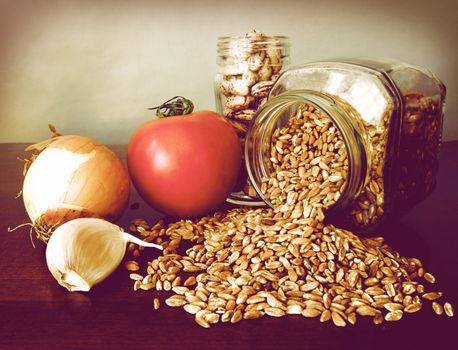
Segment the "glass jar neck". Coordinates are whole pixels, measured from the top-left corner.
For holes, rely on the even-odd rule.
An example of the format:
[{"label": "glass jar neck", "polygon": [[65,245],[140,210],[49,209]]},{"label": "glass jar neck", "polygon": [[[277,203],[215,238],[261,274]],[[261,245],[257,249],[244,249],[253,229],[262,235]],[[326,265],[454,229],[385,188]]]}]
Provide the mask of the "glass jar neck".
[{"label": "glass jar neck", "polygon": [[253,52],[261,56],[261,58],[267,57],[268,59],[274,52],[277,56],[277,49],[279,53],[278,58],[282,61],[271,60],[270,65],[279,65],[287,63],[289,56],[289,38],[285,36],[272,36],[259,33],[249,33],[242,36],[231,36],[219,37],[217,41],[217,63],[219,66],[232,65],[237,64],[241,62],[245,62],[249,59],[255,59],[258,57],[253,57]]},{"label": "glass jar neck", "polygon": [[292,90],[273,97],[259,110],[248,131],[245,144],[245,161],[248,174],[257,193],[268,205],[273,206],[264,196],[261,190],[262,178],[270,177],[273,167],[270,160],[271,137],[276,128],[285,126],[293,113],[303,104],[311,105],[328,115],[339,131],[346,146],[348,161],[348,175],[345,187],[339,199],[333,207],[333,209],[339,210],[347,207],[360,193],[365,183],[368,172],[368,165],[370,161],[367,150],[365,133],[360,124],[360,118],[356,111],[342,101],[322,93],[308,90]]}]

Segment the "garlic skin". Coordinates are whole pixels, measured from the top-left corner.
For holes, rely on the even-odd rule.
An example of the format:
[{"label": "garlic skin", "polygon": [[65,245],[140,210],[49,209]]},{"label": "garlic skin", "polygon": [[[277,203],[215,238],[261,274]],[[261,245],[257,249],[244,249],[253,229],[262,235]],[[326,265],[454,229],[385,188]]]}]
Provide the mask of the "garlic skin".
[{"label": "garlic skin", "polygon": [[79,218],[64,223],[55,230],[48,243],[46,250],[46,259],[49,270],[60,285],[71,291],[89,291],[91,287],[100,282],[111,274],[120,264],[124,256],[128,242],[132,242],[140,245],[162,249],[159,245],[144,242],[129,234],[122,231],[120,227],[102,219],[94,218]]}]

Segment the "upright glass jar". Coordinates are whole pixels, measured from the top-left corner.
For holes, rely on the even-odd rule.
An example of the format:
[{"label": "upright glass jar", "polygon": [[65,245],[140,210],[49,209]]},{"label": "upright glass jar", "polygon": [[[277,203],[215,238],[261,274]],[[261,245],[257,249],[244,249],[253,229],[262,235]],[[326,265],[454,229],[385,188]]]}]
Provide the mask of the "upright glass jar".
[{"label": "upright glass jar", "polygon": [[[283,36],[269,36],[256,31],[252,31],[242,36],[219,37],[217,45],[217,56],[218,70],[215,81],[215,94],[217,111],[223,115],[234,126],[243,145],[245,141],[248,126],[256,112],[267,100],[269,92],[288,60],[289,56],[289,47],[288,38]],[[256,206],[265,204],[252,187],[247,176],[246,169],[242,167],[237,185],[227,201],[235,204]]]},{"label": "upright glass jar", "polygon": [[295,111],[303,104],[310,104],[329,116],[342,135],[347,149],[349,165],[348,176],[344,190],[331,212],[355,227],[370,228],[388,214],[402,214],[430,194],[434,188],[438,164],[437,159],[440,146],[445,95],[445,85],[426,69],[403,63],[384,59],[356,58],[317,62],[290,69],[280,76],[270,92],[269,100],[257,113],[246,136],[245,158],[247,170],[256,191],[262,199],[261,180],[269,176],[273,169],[270,160],[271,136],[275,129],[284,126]]}]

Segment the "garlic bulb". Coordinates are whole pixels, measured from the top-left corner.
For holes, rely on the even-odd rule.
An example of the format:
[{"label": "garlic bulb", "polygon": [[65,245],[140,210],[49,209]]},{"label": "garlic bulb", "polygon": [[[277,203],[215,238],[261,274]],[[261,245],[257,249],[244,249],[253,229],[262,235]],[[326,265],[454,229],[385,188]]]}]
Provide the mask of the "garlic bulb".
[{"label": "garlic bulb", "polygon": [[102,219],[94,218],[79,218],[64,223],[55,230],[48,243],[46,250],[46,259],[49,270],[60,285],[71,291],[89,291],[91,287],[103,280],[115,270],[124,257],[127,243],[130,242],[144,246],[162,249],[160,245],[144,242],[133,236],[122,231],[120,227]]}]

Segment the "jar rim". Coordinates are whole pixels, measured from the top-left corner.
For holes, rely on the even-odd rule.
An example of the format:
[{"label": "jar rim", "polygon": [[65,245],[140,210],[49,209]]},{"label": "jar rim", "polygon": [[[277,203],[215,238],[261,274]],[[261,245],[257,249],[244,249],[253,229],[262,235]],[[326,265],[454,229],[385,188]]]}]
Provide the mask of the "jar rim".
[{"label": "jar rim", "polygon": [[[248,41],[254,42],[259,43],[257,42],[261,42],[264,40],[253,40],[248,37],[245,35],[230,35],[226,36],[221,36],[217,38],[217,41],[220,42],[236,40],[245,39]],[[263,35],[262,38],[265,38],[275,40],[289,40],[290,38],[289,36],[279,35]]]},{"label": "jar rim", "polygon": [[288,56],[290,47],[289,36],[270,36],[265,35],[260,40],[251,38],[244,36],[226,36],[218,37],[217,42],[217,48],[218,52],[229,52],[236,47],[241,48],[250,48],[254,46],[256,47],[260,46],[261,47],[265,45],[266,49],[276,47],[281,48]]},{"label": "jar rim", "polygon": [[261,40],[253,40],[249,38],[245,38],[244,36],[230,36],[226,37],[222,37],[218,38],[217,49],[217,60],[218,64],[238,64],[241,60],[243,61],[249,58],[253,49],[260,52],[267,52],[272,49],[280,50],[281,60],[283,61],[276,63],[271,63],[270,66],[283,66],[285,62],[289,62],[290,43],[289,42],[288,37],[282,36],[267,36]]},{"label": "jar rim", "polygon": [[[342,116],[345,112],[343,111],[332,97],[324,94],[318,94],[314,91],[308,90],[289,90],[273,97],[262,107],[258,111],[252,121],[246,137],[244,153],[245,157],[245,163],[248,175],[256,192],[263,201],[272,208],[274,207],[270,201],[266,199],[261,190],[261,185],[257,180],[252,163],[254,158],[253,151],[253,126],[258,118],[264,119],[267,118],[267,110],[276,108],[273,113],[280,109],[303,104],[308,103],[317,108],[330,117],[342,136],[346,145],[349,162],[349,173],[353,172],[352,178],[348,178],[340,199],[335,203],[334,207],[338,206],[344,207],[348,204],[347,201],[340,200],[356,195],[361,191],[363,182],[358,181],[358,179],[365,179],[368,171],[366,153],[364,152],[358,155],[354,154],[349,144],[362,145],[362,141],[359,134],[355,133],[351,124],[344,125],[338,122],[336,115]],[[288,97],[294,98],[296,100],[287,101]],[[261,138],[264,138],[265,129]],[[276,102],[281,105],[276,107]],[[261,154],[258,159],[263,157]]]}]

